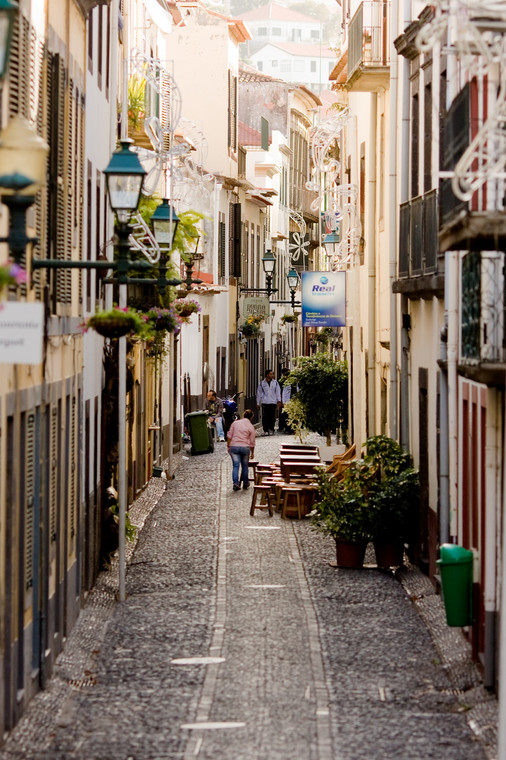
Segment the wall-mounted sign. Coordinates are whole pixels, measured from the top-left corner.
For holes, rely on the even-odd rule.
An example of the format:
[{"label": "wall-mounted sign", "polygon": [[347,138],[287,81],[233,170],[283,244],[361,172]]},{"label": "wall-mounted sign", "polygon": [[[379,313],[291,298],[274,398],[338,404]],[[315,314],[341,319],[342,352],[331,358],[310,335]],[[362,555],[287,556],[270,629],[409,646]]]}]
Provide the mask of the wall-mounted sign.
[{"label": "wall-mounted sign", "polygon": [[242,301],[242,315],[245,320],[249,316],[262,316],[266,318],[270,316],[270,309],[268,297],[245,297]]},{"label": "wall-mounted sign", "polygon": [[346,326],[346,271],[332,272],[317,272],[303,271],[301,275],[302,307],[302,327],[337,326]]},{"label": "wall-mounted sign", "polygon": [[33,303],[6,301],[0,303],[0,363],[17,364],[40,364],[42,360],[43,330],[43,304],[39,302]]}]

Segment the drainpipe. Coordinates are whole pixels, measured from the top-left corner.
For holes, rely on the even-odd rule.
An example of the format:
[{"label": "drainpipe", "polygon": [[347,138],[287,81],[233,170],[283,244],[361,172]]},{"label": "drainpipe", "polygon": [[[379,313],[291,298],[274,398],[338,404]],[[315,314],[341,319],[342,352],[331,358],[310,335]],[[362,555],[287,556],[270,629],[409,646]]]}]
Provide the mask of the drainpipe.
[{"label": "drainpipe", "polygon": [[[440,339],[440,365],[441,369],[440,376],[439,398],[440,410],[440,447],[439,470],[439,520],[440,544],[449,543],[449,438],[448,415],[448,381],[447,366],[448,352],[447,343],[448,335],[447,314],[445,314],[445,323],[441,331]],[[445,293],[447,281],[445,280]],[[447,299],[445,294],[445,303]]]},{"label": "drainpipe", "polygon": [[484,684],[486,688],[493,689],[495,680],[495,651],[496,611],[497,607],[496,594],[496,561],[499,547],[496,547],[498,527],[497,520],[499,507],[501,502],[500,484],[501,460],[501,432],[502,426],[501,395],[496,389],[488,388],[487,396],[485,467],[485,493],[490,495],[489,505],[494,507],[487,509],[485,544],[487,548],[484,559],[485,565],[484,592],[485,623],[484,662]]},{"label": "drainpipe", "polygon": [[457,485],[458,451],[458,385],[457,370],[458,348],[458,318],[459,314],[458,301],[459,279],[459,251],[447,251],[445,255],[445,285],[447,300],[448,326],[448,343],[447,347],[448,369],[448,463],[449,519],[450,538],[456,539],[458,531],[457,519],[458,515],[457,503],[458,493]]},{"label": "drainpipe", "polygon": [[397,268],[397,216],[398,212],[397,191],[397,105],[398,83],[398,58],[394,43],[397,33],[397,27],[399,12],[399,0],[392,0],[390,16],[391,20],[390,61],[390,108],[389,131],[389,189],[388,193],[389,213],[388,225],[389,233],[389,269],[390,291],[390,437],[397,440],[398,434],[398,382],[397,371],[398,355],[397,298],[393,290],[393,284],[396,278]]},{"label": "drainpipe", "polygon": [[[400,442],[405,451],[410,451],[410,419],[409,398],[410,376],[410,339],[409,335],[410,321],[409,299],[405,295],[401,295],[401,353],[400,360],[401,364],[400,371]],[[405,168],[400,174],[399,180],[400,186],[400,203],[407,202],[409,195],[409,172],[405,169],[409,166],[410,112],[410,61],[403,56],[402,61],[401,121],[401,166]],[[411,0],[404,0],[404,19],[402,28],[406,29],[411,21]]]},{"label": "drainpipe", "polygon": [[375,233],[376,209],[376,157],[377,123],[377,93],[371,92],[370,99],[369,144],[367,173],[368,177],[367,210],[367,245],[368,267],[368,356],[367,360],[368,366],[368,432],[370,436],[375,435],[376,431],[376,237]]}]

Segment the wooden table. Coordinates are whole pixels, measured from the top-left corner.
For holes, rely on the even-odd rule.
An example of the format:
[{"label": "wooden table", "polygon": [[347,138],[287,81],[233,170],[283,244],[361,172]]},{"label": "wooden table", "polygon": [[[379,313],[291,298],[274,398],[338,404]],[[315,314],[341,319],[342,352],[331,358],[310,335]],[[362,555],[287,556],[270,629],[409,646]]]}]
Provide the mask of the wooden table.
[{"label": "wooden table", "polygon": [[289,459],[285,460],[282,460],[280,468],[282,475],[287,483],[290,482],[291,475],[304,474],[312,474],[318,466],[322,466],[322,462],[319,460],[296,460]]}]

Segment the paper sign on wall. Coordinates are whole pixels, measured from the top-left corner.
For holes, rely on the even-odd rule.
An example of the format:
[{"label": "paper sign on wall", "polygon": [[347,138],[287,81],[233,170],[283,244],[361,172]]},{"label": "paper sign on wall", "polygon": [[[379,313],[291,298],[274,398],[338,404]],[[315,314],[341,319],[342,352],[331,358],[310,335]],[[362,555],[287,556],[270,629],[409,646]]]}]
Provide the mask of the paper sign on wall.
[{"label": "paper sign on wall", "polygon": [[32,303],[8,301],[0,303],[0,363],[7,364],[40,364],[42,360],[44,305],[40,302]]}]

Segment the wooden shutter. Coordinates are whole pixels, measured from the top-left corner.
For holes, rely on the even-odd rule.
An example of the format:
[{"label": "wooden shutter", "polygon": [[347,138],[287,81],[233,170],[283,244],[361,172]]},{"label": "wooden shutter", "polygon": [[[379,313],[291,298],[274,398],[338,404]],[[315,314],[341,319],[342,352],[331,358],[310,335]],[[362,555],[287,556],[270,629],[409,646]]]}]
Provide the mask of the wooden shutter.
[{"label": "wooden shutter", "polygon": [[229,273],[231,277],[241,278],[241,203],[231,203],[229,215]]},{"label": "wooden shutter", "polygon": [[58,409],[56,405],[51,407],[50,416],[50,463],[49,486],[49,516],[50,542],[56,541],[57,533],[57,507],[58,485],[58,458],[59,454],[58,449]]},{"label": "wooden shutter", "polygon": [[219,225],[219,255],[218,268],[219,266],[218,276],[221,278],[225,277],[226,273],[226,227],[225,222],[220,220]]},{"label": "wooden shutter", "polygon": [[36,466],[35,449],[35,413],[28,413],[26,419],[25,442],[25,555],[25,584],[27,590],[33,586],[33,561],[34,539],[34,519],[35,497],[35,470]]},{"label": "wooden shutter", "polygon": [[233,151],[237,151],[237,79],[229,69],[228,74],[228,145]]}]

